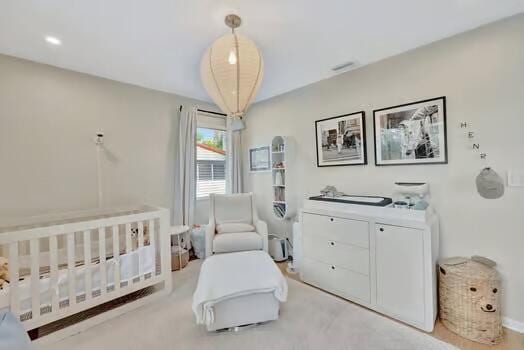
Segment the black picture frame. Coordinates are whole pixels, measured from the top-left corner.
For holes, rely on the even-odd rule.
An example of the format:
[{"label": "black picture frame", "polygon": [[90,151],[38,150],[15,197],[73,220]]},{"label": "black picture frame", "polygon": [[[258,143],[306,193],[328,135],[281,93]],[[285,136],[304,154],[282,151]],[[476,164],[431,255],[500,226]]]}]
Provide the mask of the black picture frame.
[{"label": "black picture frame", "polygon": [[[321,119],[315,121],[315,130],[316,152],[317,167],[347,166],[358,165],[367,165],[367,146],[366,135],[365,110],[352,113],[339,115],[332,117]],[[360,148],[360,161],[356,162],[352,160],[325,160],[321,159],[321,154],[323,151],[324,146],[321,142],[319,145],[319,127],[323,123],[337,119],[341,119],[340,121],[347,119],[354,119],[359,115],[359,122],[361,126],[360,135],[361,133]],[[330,164],[330,161],[335,162]],[[345,141],[343,135],[344,145]],[[329,145],[328,150],[329,152]]]},{"label": "black picture frame", "polygon": [[[424,165],[447,164],[448,160],[447,126],[447,117],[446,96],[441,96],[439,97],[416,101],[408,103],[373,110],[373,130],[375,166],[381,166],[413,165]],[[393,160],[385,161],[381,159],[382,146],[381,142],[381,138],[377,138],[377,119],[384,115],[386,111],[391,111],[401,109],[405,107],[415,107],[415,105],[422,105],[426,104],[429,105],[433,102],[439,102],[442,110],[442,135],[443,144],[438,147],[443,146],[444,150],[441,155],[442,160],[432,161],[428,161],[427,158],[421,158],[420,160],[416,160],[412,162],[408,161]],[[409,108],[405,108],[406,112]],[[438,111],[440,112],[440,107]]]}]

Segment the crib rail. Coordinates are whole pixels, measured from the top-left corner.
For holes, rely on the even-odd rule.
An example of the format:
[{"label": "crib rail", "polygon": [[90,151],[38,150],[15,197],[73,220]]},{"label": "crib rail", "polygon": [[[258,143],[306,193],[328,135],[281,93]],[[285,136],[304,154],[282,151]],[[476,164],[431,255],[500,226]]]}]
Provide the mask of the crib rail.
[{"label": "crib rail", "polygon": [[[7,306],[20,318],[26,329],[30,330],[150,286],[156,286],[160,289],[171,291],[169,219],[168,210],[161,208],[150,208],[150,210],[131,214],[105,217],[84,221],[21,229],[17,231],[0,233],[0,246],[8,253],[10,284],[0,292],[0,308]],[[28,244],[29,255],[23,254]]]}]

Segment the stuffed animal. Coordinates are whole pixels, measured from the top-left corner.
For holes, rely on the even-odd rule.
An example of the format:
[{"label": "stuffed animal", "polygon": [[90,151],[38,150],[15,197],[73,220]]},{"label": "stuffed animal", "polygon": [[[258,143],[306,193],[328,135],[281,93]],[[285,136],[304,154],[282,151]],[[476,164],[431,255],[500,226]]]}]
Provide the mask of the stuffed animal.
[{"label": "stuffed animal", "polygon": [[[131,230],[132,244],[132,250],[134,250],[138,249],[138,228],[132,228]],[[144,245],[149,245],[150,242],[149,237],[149,230],[148,225],[144,225],[143,229],[143,233]]]},{"label": "stuffed animal", "polygon": [[10,278],[9,277],[8,260],[6,258],[2,257],[0,257],[0,289],[3,289],[3,285],[9,282]]}]

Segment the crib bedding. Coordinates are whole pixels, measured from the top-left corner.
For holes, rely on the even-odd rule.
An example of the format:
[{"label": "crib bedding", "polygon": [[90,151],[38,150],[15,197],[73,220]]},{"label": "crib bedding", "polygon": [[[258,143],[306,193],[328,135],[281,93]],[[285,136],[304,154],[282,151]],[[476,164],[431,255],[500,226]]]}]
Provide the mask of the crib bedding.
[{"label": "crib bedding", "polygon": [[[23,277],[30,275],[31,255],[20,255],[18,258],[20,270],[20,276]],[[49,251],[44,251],[39,253],[39,259],[40,273],[43,274],[49,273],[50,259],[50,255]],[[79,266],[84,264],[84,248],[83,244],[77,244],[75,247],[75,265]],[[60,268],[67,267],[67,248],[61,248],[57,250],[57,263]],[[99,251],[98,241],[93,241],[91,245],[91,256],[93,263],[97,263],[100,257]],[[106,243],[106,257],[108,260],[113,257],[113,250],[112,241],[107,240]],[[119,252],[121,256],[125,254],[125,244],[121,238],[120,243]],[[135,247],[132,249],[136,249],[136,245]]]},{"label": "crib bedding", "polygon": [[[120,271],[120,282],[127,282],[134,279],[154,272],[156,263],[155,250],[153,246],[145,246],[131,252],[120,255],[118,265],[114,258],[109,258],[106,262],[106,276],[107,284],[106,288],[110,289],[114,288],[115,267],[119,265]],[[69,299],[69,272],[67,268],[60,268],[57,275],[58,286],[52,286],[50,277],[48,273],[40,274],[39,284],[40,298],[40,304],[41,308],[52,306],[51,305],[53,293],[58,293],[58,300],[61,303]],[[31,312],[31,281],[29,275],[19,281],[20,307],[21,314]],[[87,268],[83,263],[75,267],[75,277],[76,295],[77,297],[85,295],[85,276]],[[91,265],[90,271],[92,280],[91,284],[92,288],[91,293],[100,293],[101,284],[101,266],[98,262]],[[9,307],[10,303],[9,292],[9,286],[5,286],[0,292],[0,308]]]},{"label": "crib bedding", "polygon": [[[30,274],[30,269],[32,257],[28,254],[18,256],[18,262],[20,269],[20,278]],[[44,250],[39,252],[38,258],[41,274],[49,273],[50,259],[50,254],[49,250]],[[61,243],[64,247],[57,248],[57,261],[60,268],[66,267],[68,260],[68,255],[65,243]],[[97,263],[100,257],[99,239],[97,238],[91,240],[90,249],[90,254],[93,263]],[[84,264],[84,246],[83,242],[75,243],[75,265],[78,266]],[[112,258],[114,250],[112,237],[106,238],[105,241],[105,255],[107,259]],[[119,245],[118,250],[120,255],[125,254],[126,248],[126,241],[125,234],[121,233],[120,232],[118,241]],[[133,233],[131,237],[131,250],[136,250],[138,247],[138,235]],[[149,245],[149,240],[148,225],[144,225],[144,246]],[[2,246],[0,246],[0,254]]]}]

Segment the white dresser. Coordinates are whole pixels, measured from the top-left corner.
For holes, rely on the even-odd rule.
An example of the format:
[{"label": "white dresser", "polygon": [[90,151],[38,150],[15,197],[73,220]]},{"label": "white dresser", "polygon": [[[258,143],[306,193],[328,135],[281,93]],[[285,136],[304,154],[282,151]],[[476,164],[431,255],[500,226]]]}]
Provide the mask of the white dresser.
[{"label": "white dresser", "polygon": [[314,200],[306,200],[300,215],[302,238],[302,262],[300,270],[301,278],[305,282],[419,328],[426,331],[432,331],[437,313],[436,295],[436,261],[438,257],[438,218],[431,208],[422,211],[318,201]]}]

